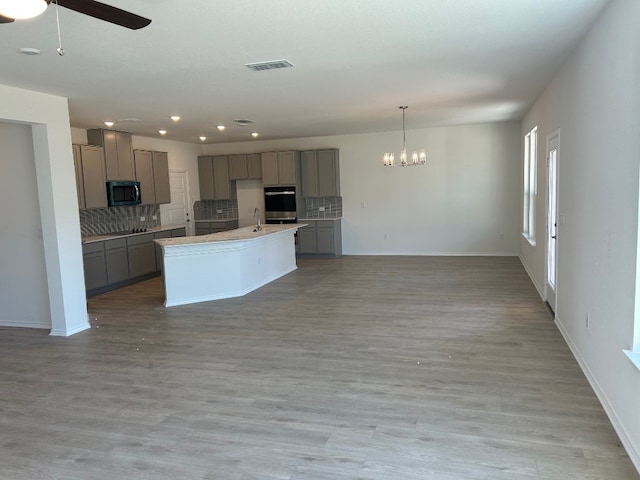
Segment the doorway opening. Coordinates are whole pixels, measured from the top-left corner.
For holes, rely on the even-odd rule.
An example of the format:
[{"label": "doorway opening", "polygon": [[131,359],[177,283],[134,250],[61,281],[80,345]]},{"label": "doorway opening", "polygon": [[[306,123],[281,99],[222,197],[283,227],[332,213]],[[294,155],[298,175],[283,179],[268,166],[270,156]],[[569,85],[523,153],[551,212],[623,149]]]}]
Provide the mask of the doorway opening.
[{"label": "doorway opening", "polygon": [[546,265],[545,288],[545,300],[549,307],[555,314],[557,303],[557,271],[558,259],[557,255],[558,249],[557,229],[558,225],[558,175],[559,147],[560,133],[557,131],[547,137],[547,217],[546,240]]}]

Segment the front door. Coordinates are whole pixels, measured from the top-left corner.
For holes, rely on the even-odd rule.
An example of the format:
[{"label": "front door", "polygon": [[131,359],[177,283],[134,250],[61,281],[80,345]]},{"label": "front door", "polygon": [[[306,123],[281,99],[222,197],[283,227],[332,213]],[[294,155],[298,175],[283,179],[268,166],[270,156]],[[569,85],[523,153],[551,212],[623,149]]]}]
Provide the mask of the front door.
[{"label": "front door", "polygon": [[548,193],[547,206],[546,252],[546,265],[545,298],[547,303],[554,312],[556,311],[557,294],[556,290],[557,276],[557,236],[558,214],[558,172],[559,150],[559,131],[556,131],[547,138],[547,167],[548,176],[547,189]]}]

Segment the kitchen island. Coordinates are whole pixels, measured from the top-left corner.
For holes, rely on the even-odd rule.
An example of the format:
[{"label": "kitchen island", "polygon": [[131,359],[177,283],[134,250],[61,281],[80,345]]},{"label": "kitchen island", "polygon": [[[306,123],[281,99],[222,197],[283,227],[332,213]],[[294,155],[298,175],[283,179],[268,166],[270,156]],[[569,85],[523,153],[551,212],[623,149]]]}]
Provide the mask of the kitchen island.
[{"label": "kitchen island", "polygon": [[307,224],[285,224],[281,225],[264,225],[259,230],[254,226],[206,235],[155,240],[162,248],[164,287],[166,307],[234,297],[242,296],[296,269],[295,242],[294,235],[297,230]]}]

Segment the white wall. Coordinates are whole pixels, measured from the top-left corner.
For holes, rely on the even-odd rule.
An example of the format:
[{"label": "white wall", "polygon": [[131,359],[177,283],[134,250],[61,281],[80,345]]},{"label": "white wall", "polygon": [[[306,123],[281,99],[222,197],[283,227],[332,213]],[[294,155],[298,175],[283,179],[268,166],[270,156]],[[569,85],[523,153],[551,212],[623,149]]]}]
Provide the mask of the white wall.
[{"label": "white wall", "polygon": [[[545,139],[548,133],[560,128],[559,193],[559,213],[566,221],[558,227],[557,323],[604,406],[636,466],[640,471],[640,373],[621,351],[631,347],[633,338],[638,216],[638,174],[640,154],[640,2],[633,0],[616,0],[610,4],[583,41],[523,120],[521,136],[537,123],[540,133],[539,177],[536,221],[540,232],[544,229],[546,201]],[[544,241],[531,248],[523,239],[520,243],[520,257],[539,289],[544,283]],[[586,313],[590,314],[590,327],[586,327]]]},{"label": "white wall", "polygon": [[382,164],[382,155],[385,151],[401,149],[402,131],[372,134],[306,138],[202,146],[207,154],[245,153],[292,149],[338,148],[340,152],[340,171],[343,202],[343,252],[347,254],[472,255],[517,255],[519,222],[520,122],[512,122],[412,130],[407,131],[407,145],[425,145],[429,158],[427,167],[385,168]]},{"label": "white wall", "polygon": [[0,285],[0,304],[3,308],[0,312],[0,324],[6,326],[18,326],[36,328],[51,328],[48,289],[36,178],[33,139],[30,125],[0,122],[0,172],[0,206],[0,224],[4,225],[0,251]]},{"label": "white wall", "polygon": [[[33,217],[23,220],[30,225],[41,223],[49,304],[49,317],[46,321],[51,328],[51,335],[67,336],[90,327],[87,316],[82,259],[81,240],[67,100],[61,97],[0,85],[0,121],[7,123],[20,123],[31,126],[33,156],[13,159],[17,161],[34,162],[40,215],[39,219]],[[31,301],[29,290],[24,290],[16,300],[26,303]],[[4,235],[12,237],[10,226]],[[43,280],[36,277],[35,282],[39,283]],[[30,190],[29,184],[25,183],[25,188]],[[37,214],[31,210],[31,215]]]},{"label": "white wall", "polygon": [[254,216],[255,208],[259,208],[260,220],[263,224],[265,220],[264,213],[264,192],[262,180],[243,180],[236,182],[237,191],[238,213],[239,227],[254,225],[257,223],[257,218]]}]

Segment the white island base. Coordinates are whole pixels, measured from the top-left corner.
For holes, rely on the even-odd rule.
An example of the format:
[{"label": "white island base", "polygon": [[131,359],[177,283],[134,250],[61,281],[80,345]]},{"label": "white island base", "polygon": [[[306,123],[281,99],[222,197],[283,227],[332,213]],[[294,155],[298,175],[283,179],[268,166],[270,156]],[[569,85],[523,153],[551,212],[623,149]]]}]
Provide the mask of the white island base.
[{"label": "white island base", "polygon": [[297,229],[306,224],[287,224],[283,225],[266,225],[258,232],[253,226],[209,235],[155,240],[163,249],[163,272],[165,291],[165,306],[168,307],[220,299],[242,296],[296,269],[295,242],[294,235]]}]

